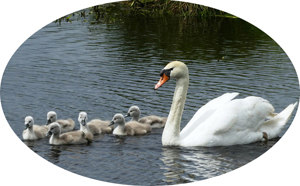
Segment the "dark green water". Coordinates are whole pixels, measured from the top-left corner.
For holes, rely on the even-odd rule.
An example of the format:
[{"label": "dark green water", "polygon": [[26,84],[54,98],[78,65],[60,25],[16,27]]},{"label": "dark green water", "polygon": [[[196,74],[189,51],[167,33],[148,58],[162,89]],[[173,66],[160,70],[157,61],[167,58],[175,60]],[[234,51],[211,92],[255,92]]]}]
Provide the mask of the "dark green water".
[{"label": "dark green water", "polygon": [[[220,18],[201,20],[188,20],[173,18],[152,19],[138,18],[129,18],[113,24],[93,24],[78,22],[58,24],[51,23],[34,34],[18,49],[8,64],[4,73],[1,86],[1,100],[4,113],[10,125],[22,143],[47,160],[69,171],[98,180],[116,183],[140,185],[159,185],[185,183],[211,178],[229,172],[254,160],[273,146],[279,140],[277,139],[264,143],[258,143],[228,147],[200,148],[169,148],[161,146],[161,137],[162,129],[153,130],[150,135],[135,137],[116,137],[112,135],[96,136],[94,142],[89,145],[64,146],[56,147],[48,144],[48,138],[31,142],[23,141],[21,136],[25,117],[29,115],[33,116],[37,124],[45,124],[47,111],[53,110],[57,112],[59,118],[73,118],[77,123],[77,130],[79,126],[77,119],[79,111],[86,111],[90,119],[98,118],[110,120],[115,113],[126,113],[130,105],[137,105],[141,108],[143,116],[153,114],[167,117],[170,108],[175,82],[171,81],[155,92],[153,88],[159,78],[159,72],[169,61],[180,60],[188,65],[190,73],[190,84],[182,122],[182,128],[200,107],[210,100],[226,92],[239,92],[241,97],[253,95],[262,97],[270,101],[278,112],[291,103],[298,101],[299,95],[299,85],[294,67],[285,53],[272,39],[255,27],[239,19]],[[287,130],[293,119],[294,114],[281,135]]]}]

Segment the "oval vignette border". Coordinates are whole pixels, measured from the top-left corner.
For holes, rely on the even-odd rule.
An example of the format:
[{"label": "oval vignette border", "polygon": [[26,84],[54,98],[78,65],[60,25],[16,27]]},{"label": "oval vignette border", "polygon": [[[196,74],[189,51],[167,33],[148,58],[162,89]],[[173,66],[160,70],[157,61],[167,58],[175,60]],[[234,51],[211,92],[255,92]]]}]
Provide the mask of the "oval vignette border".
[{"label": "oval vignette border", "polygon": [[[58,1],[59,0],[48,1],[26,0],[28,1],[14,0],[8,1],[1,1],[1,7],[4,7],[2,16],[1,43],[1,54],[0,58],[2,62],[0,67],[1,71],[1,79],[6,66],[12,56],[19,47],[34,33],[52,21],[62,16],[75,11],[95,5],[108,3],[117,1],[107,0],[71,1],[72,0]],[[300,63],[296,64],[300,59],[297,49],[300,38],[299,34],[300,30],[296,28],[297,19],[298,17],[296,0],[282,5],[282,2],[250,0],[245,1],[231,0],[197,0],[185,1],[187,2],[199,4],[222,10],[237,16],[252,24],[260,29],[270,36],[285,52],[293,63],[297,73],[300,69]],[[263,184],[271,184],[280,185],[288,183],[299,183],[297,172],[292,168],[300,165],[300,151],[292,147],[297,146],[297,135],[296,131],[300,131],[300,120],[298,112],[297,112],[292,124],[280,141],[273,147],[254,161],[247,164],[229,173],[209,179],[200,181],[202,185],[220,185],[226,183],[233,185],[239,185],[247,180],[246,185]],[[55,172],[60,183],[77,185],[90,184],[118,185],[87,178],[65,170],[47,161],[26,147],[13,132],[6,120],[3,111],[0,115],[2,121],[1,128],[2,134],[0,138],[2,147],[1,160],[1,168],[2,174],[1,183],[23,184],[33,178],[33,176],[39,178],[30,182],[32,186],[43,184],[43,186],[53,185],[50,175],[51,172]],[[198,181],[184,185],[199,185]]]}]

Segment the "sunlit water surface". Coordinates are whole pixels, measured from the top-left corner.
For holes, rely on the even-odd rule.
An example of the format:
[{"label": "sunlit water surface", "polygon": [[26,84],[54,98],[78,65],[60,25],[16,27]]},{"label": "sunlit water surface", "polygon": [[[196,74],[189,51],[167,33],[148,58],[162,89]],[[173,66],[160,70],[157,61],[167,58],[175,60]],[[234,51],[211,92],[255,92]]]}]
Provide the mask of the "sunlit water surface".
[{"label": "sunlit water surface", "polygon": [[[269,100],[278,112],[291,103],[298,101],[299,89],[296,72],[290,60],[281,48],[272,39],[255,27],[239,19],[220,18],[205,20],[187,20],[172,18],[157,19],[129,18],[121,22],[109,24],[93,24],[76,21],[59,24],[51,23],[32,35],[15,53],[8,64],[4,73],[1,86],[1,102],[7,120],[18,137],[32,150],[50,162],[69,171],[94,179],[116,183],[140,185],[155,185],[185,183],[214,177],[229,172],[254,160],[273,146],[279,138],[265,143],[261,142],[245,145],[209,148],[199,147],[190,148],[172,147],[162,147],[161,142],[162,129],[156,129],[146,136],[137,136],[118,137],[111,135],[96,135],[94,142],[88,145],[52,146],[48,144],[48,138],[30,142],[22,140],[24,118],[29,115],[33,116],[36,124],[45,124],[47,111],[53,110],[57,112],[59,118],[73,118],[79,127],[77,120],[79,111],[86,111],[90,119],[99,118],[110,121],[115,113],[126,113],[130,105],[138,105],[142,111],[142,116],[153,114],[167,117],[176,81],[172,80],[155,92],[153,88],[159,78],[159,72],[169,61],[180,60],[188,64],[190,75],[190,84],[182,121],[182,128],[200,107],[210,100],[226,92],[240,92],[239,98],[251,95],[260,96]],[[281,135],[287,130],[294,116],[294,114]]]}]

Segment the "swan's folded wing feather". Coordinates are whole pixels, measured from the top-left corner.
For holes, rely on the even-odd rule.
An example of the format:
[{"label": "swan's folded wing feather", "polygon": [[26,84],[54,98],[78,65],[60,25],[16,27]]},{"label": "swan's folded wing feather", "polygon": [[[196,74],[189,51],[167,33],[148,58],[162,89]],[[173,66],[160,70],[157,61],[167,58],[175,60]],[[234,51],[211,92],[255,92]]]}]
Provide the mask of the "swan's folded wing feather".
[{"label": "swan's folded wing feather", "polygon": [[194,115],[187,125],[184,127],[180,134],[181,138],[183,139],[187,136],[193,131],[200,125],[208,119],[217,109],[218,108],[227,103],[236,97],[239,93],[226,93],[210,101],[199,109]]},{"label": "swan's folded wing feather", "polygon": [[63,133],[65,134],[61,134],[60,139],[65,143],[72,143],[74,140],[74,138],[72,134],[68,133]]},{"label": "swan's folded wing feather", "polygon": [[193,130],[189,132],[189,133],[185,138],[181,138],[181,145],[188,146],[197,146],[202,145],[206,146],[207,144],[209,147],[209,143],[213,142],[217,139],[221,138],[217,136],[221,136],[223,135],[227,132],[231,130],[236,125],[237,119],[235,113],[225,112],[224,113],[223,108],[221,108],[214,111],[211,115],[210,113],[210,117],[205,120],[201,125],[197,125],[193,126]]},{"label": "swan's folded wing feather", "polygon": [[281,131],[281,130],[290,118],[292,114],[294,109],[297,105],[297,102],[293,104],[291,104],[287,107],[281,112],[273,118],[267,121],[260,127],[259,131],[264,132],[265,132],[268,134],[268,138],[271,139],[277,137]]}]

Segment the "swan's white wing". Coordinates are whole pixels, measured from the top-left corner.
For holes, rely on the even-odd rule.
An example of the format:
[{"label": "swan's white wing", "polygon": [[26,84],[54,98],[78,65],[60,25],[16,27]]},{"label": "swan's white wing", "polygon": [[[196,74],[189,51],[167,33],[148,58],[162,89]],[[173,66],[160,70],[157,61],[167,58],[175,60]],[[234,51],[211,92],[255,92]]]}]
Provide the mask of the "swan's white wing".
[{"label": "swan's white wing", "polygon": [[217,109],[230,101],[236,97],[239,93],[226,93],[210,101],[199,109],[194,115],[187,125],[184,127],[180,134],[181,139],[183,139],[191,133],[196,128],[209,118]]},{"label": "swan's white wing", "polygon": [[251,96],[243,99],[236,99],[228,102],[217,108],[215,111],[211,113],[209,117],[203,120],[201,124],[195,124],[192,126],[193,130],[189,130],[189,133],[186,134],[185,138],[181,138],[182,145],[187,146],[194,146],[203,145],[207,146],[220,145],[230,145],[237,144],[250,143],[259,140],[262,136],[262,132],[258,129],[265,123],[265,119],[273,113],[274,109],[272,105],[266,100],[262,98],[258,97]]}]

